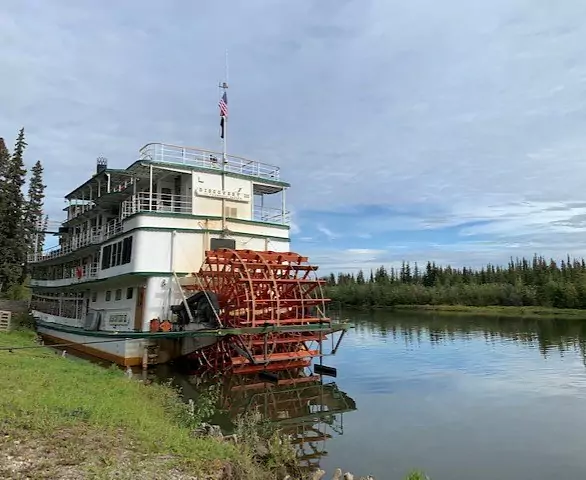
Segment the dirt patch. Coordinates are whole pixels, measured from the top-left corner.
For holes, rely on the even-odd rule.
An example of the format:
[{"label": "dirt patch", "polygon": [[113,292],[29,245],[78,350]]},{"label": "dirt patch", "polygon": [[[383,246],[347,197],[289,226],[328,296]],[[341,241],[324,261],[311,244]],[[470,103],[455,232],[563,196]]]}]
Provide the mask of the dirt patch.
[{"label": "dirt patch", "polygon": [[224,468],[219,463],[214,469],[217,473],[204,476],[196,476],[185,471],[181,468],[177,458],[171,455],[149,455],[141,454],[134,449],[134,445],[123,444],[121,439],[128,438],[122,431],[118,435],[81,429],[72,427],[47,436],[32,432],[22,432],[0,433],[0,478],[8,480],[40,479],[84,480],[89,479],[103,480],[107,479],[128,480],[140,478],[146,480],[201,480],[205,479],[218,480],[222,477]]}]

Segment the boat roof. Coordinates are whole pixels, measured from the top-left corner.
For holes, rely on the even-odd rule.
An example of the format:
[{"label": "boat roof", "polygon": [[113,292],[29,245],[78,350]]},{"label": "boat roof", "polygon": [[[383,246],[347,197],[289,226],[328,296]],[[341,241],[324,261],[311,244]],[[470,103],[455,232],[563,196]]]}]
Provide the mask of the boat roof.
[{"label": "boat roof", "polygon": [[[115,185],[123,182],[134,176],[143,176],[148,175],[150,165],[174,169],[207,172],[221,172],[217,165],[223,154],[218,152],[192,147],[184,147],[170,144],[154,143],[148,143],[140,149],[140,158],[124,169],[107,168],[97,173],[65,196],[67,200],[77,198],[86,188],[99,181],[106,180],[106,176],[110,175],[111,183]],[[289,183],[280,180],[280,171],[279,167],[237,156],[227,155],[224,170],[224,175],[253,179],[258,183],[264,185],[255,185],[255,193],[273,193],[285,187],[290,187]]]}]

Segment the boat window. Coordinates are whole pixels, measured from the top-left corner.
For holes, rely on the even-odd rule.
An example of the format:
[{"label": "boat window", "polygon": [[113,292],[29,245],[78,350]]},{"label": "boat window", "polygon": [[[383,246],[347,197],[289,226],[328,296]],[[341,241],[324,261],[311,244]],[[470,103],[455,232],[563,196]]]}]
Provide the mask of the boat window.
[{"label": "boat window", "polygon": [[134,288],[131,287],[127,288],[126,297],[126,299],[132,299],[133,295],[133,289]]},{"label": "boat window", "polygon": [[114,262],[112,262],[116,265],[120,265],[122,262],[122,242],[118,242],[117,244],[117,248]]},{"label": "boat window", "polygon": [[117,289],[115,293],[115,301],[117,301],[121,300],[122,295],[122,291],[121,289]]},{"label": "boat window", "polygon": [[125,264],[130,263],[132,254],[132,236],[125,238],[122,243],[122,264]]},{"label": "boat window", "polygon": [[105,297],[105,301],[108,302],[111,300],[111,291],[106,291]]},{"label": "boat window", "polygon": [[113,267],[119,265],[119,261],[118,263],[117,260],[120,250],[120,243],[118,242],[113,244],[112,245],[112,251],[111,266]]},{"label": "boat window", "polygon": [[96,302],[97,300],[97,292],[92,292],[91,299],[92,302]]},{"label": "boat window", "polygon": [[132,254],[132,235],[118,242],[108,245],[103,248],[102,263],[102,270],[124,264],[130,263]]},{"label": "boat window", "polygon": [[103,248],[102,262],[102,270],[104,270],[110,267],[111,265],[111,259],[112,245],[108,245]]}]

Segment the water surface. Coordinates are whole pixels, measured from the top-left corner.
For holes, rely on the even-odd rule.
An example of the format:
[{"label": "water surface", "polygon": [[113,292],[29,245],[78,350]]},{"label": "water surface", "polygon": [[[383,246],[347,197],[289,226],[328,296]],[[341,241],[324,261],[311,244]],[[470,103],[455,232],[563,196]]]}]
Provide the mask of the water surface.
[{"label": "water surface", "polygon": [[372,314],[346,312],[356,326],[346,336],[336,356],[327,358],[324,363],[338,368],[337,378],[300,384],[252,389],[241,385],[224,398],[224,427],[230,428],[230,419],[237,412],[256,407],[295,437],[307,465],[320,466],[329,472],[338,467],[363,475],[370,473],[378,479],[401,480],[410,469],[422,469],[434,480],[492,480],[499,479],[532,480],[586,478],[586,371],[584,357],[586,350],[586,321],[524,320],[425,314],[379,312]]},{"label": "water surface", "polygon": [[581,321],[493,319],[488,318],[421,314],[376,313],[353,315],[356,326],[336,356],[328,362],[338,368],[337,384],[356,401],[357,410],[344,416],[344,433],[328,442],[329,455],[320,462],[328,470],[338,466],[362,473],[372,473],[378,478],[400,479],[410,468],[422,468],[432,479],[468,480],[586,478],[586,372],[584,358],[586,347],[586,324]]}]

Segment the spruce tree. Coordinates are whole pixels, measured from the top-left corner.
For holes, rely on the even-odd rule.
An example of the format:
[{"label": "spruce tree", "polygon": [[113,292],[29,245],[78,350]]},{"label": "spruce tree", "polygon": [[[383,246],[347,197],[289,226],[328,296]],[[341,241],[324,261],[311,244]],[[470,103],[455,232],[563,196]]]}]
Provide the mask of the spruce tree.
[{"label": "spruce tree", "polygon": [[41,254],[44,249],[45,242],[46,238],[46,233],[48,230],[49,223],[49,219],[48,215],[45,215],[44,218],[42,226],[42,234],[39,235],[37,246],[37,253]]},{"label": "spruce tree", "polygon": [[[27,246],[25,241],[24,216],[24,199],[22,188],[25,182],[26,171],[24,167],[23,154],[27,144],[24,137],[24,129],[21,129],[18,135],[13,155],[8,157],[8,162],[5,157],[1,162],[7,166],[2,168],[2,194],[4,206],[4,211],[0,213],[0,232],[2,232],[2,239],[0,263],[0,281],[2,291],[6,291],[12,286],[23,281],[23,268],[26,257]],[[4,157],[8,156],[4,152]]]},{"label": "spruce tree", "polygon": [[37,253],[40,247],[41,252],[44,241],[43,226],[43,216],[44,192],[45,186],[43,183],[43,168],[41,162],[37,161],[30,172],[32,172],[28,188],[28,196],[25,211],[25,224],[28,252],[26,253]]},{"label": "spruce tree", "polygon": [[[6,146],[4,139],[0,137],[0,265],[4,265],[7,261],[7,257],[5,248],[6,244],[6,235],[4,229],[4,219],[6,216],[8,207],[7,200],[7,188],[6,175],[10,161],[10,154]],[[3,291],[4,279],[0,273],[0,291]]]}]

